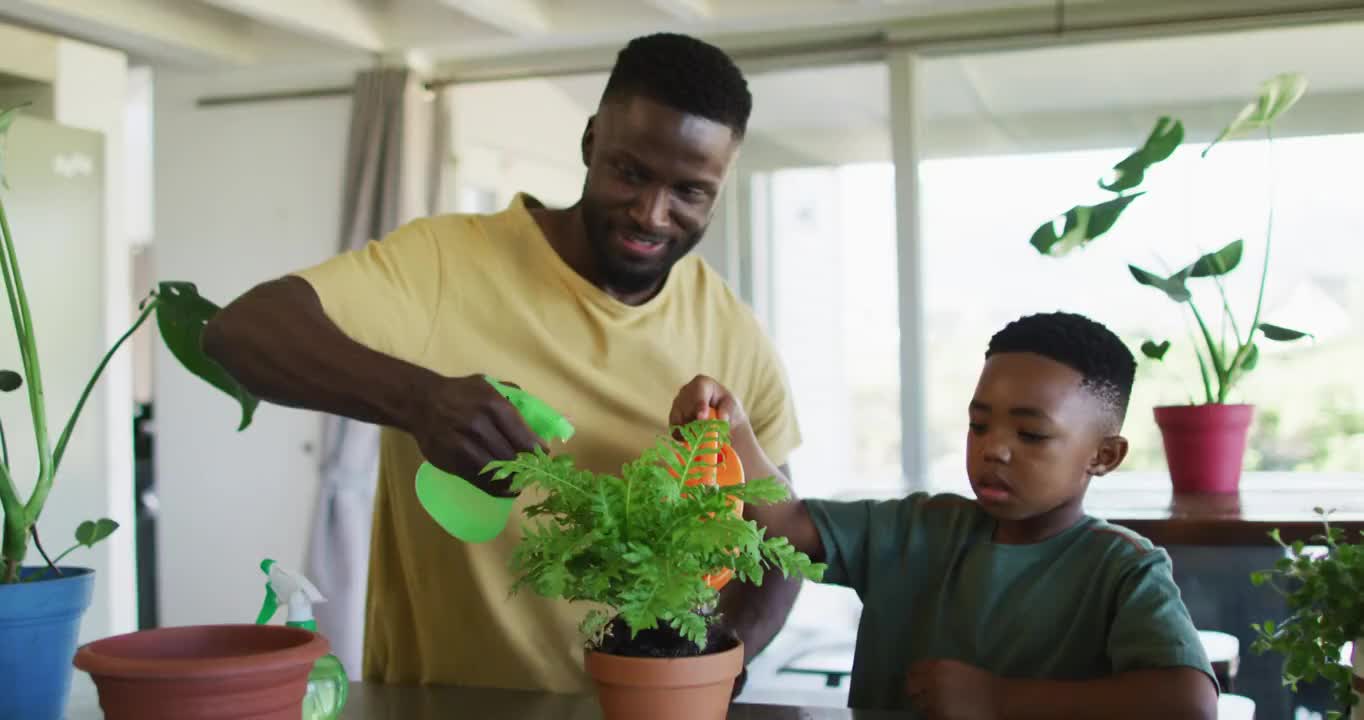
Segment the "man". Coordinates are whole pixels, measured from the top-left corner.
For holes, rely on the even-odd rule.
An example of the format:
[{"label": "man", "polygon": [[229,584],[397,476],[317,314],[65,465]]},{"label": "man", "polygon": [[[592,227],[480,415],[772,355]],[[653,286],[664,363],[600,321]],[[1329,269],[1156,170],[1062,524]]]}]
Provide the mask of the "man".
[{"label": "man", "polygon": [[[423,459],[497,493],[506,492],[479,475],[489,460],[507,459],[540,443],[513,408],[481,378],[485,374],[519,385],[569,416],[578,432],[562,451],[596,472],[615,472],[665,431],[675,388],[700,372],[720,379],[743,399],[764,449],[780,465],[801,440],[780,362],[750,311],[692,250],[703,236],[744,135],[752,101],[743,76],[722,51],[687,36],[657,35],[634,40],[621,53],[580,147],[588,173],[580,202],[566,210],[549,209],[523,194],[504,212],[488,216],[447,215],[419,220],[362,249],[254,289],[231,304],[210,323],[203,338],[207,352],[252,391],[277,404],[330,412],[384,425],[368,590],[364,676],[389,683],[441,683],[571,691],[587,689],[577,626],[586,609],[524,593],[508,598],[513,581],[507,563],[520,535],[517,521],[487,544],[463,544],[443,532],[415,500],[414,475]],[[749,658],[769,642],[790,610],[799,585],[776,574],[758,588],[731,582],[719,607],[744,641]]]}]

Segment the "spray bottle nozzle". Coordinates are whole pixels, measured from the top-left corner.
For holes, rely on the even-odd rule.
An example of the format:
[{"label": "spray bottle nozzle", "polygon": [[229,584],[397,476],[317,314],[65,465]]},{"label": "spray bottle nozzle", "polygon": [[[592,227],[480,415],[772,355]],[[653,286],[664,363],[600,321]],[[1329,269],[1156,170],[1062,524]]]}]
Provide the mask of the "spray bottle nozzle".
[{"label": "spray bottle nozzle", "polygon": [[267,575],[266,594],[255,624],[265,624],[273,617],[282,601],[287,607],[288,612],[286,624],[295,627],[302,627],[316,631],[316,625],[312,611],[312,603],[325,602],[325,598],[315,586],[304,576],[286,570],[272,559],[264,559],[260,566],[263,572]]}]

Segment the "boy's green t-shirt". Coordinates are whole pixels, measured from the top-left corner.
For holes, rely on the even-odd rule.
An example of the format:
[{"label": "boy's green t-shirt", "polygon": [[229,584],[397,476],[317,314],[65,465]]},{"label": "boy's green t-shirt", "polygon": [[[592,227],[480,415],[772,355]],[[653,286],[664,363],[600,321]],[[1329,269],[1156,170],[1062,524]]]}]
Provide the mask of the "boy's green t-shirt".
[{"label": "boy's green t-shirt", "polygon": [[864,605],[858,631],[848,704],[855,708],[910,709],[904,683],[909,666],[921,660],[946,659],[966,662],[1003,677],[1060,680],[1093,679],[1124,671],[1188,666],[1214,675],[1173,578],[1168,554],[1133,531],[1090,517],[1037,545],[997,545],[991,539],[996,522],[975,502],[958,496],[918,493],[899,500],[845,502],[805,500],[826,551],[828,568],[823,582],[854,588]]}]

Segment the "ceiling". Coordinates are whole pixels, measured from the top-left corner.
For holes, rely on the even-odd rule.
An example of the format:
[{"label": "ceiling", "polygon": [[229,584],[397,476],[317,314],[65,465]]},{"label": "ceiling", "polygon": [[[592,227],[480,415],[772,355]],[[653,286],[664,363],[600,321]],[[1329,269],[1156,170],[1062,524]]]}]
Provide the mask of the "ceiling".
[{"label": "ceiling", "polygon": [[[673,29],[699,35],[847,26],[859,23],[877,23],[1012,7],[1034,8],[1048,6],[1056,0],[5,0],[0,3],[0,16],[32,27],[122,49],[145,62],[199,68],[298,62],[317,62],[377,56],[414,57],[433,64],[531,51],[615,44],[636,34]],[[1095,0],[1065,0],[1082,4]]]},{"label": "ceiling", "polygon": [[[798,48],[860,37],[864,48],[886,41],[923,42],[925,38],[986,38],[987,52],[968,42],[957,50],[931,52],[918,66],[918,107],[924,123],[924,155],[1032,151],[1061,147],[1126,145],[1138,140],[1159,113],[1179,113],[1195,138],[1212,133],[1272,74],[1290,69],[1307,73],[1313,86],[1289,131],[1323,133],[1364,115],[1364,69],[1343,59],[1344,48],[1364,46],[1363,3],[1338,0],[987,0],[0,0],[0,19],[125,50],[137,62],[180,71],[214,73],[217,93],[254,92],[268,75],[276,90],[320,84],[301,68],[332,64],[353,68],[399,58],[438,78],[525,77],[549,71],[552,85],[586,117],[596,105],[613,52],[629,37],[662,29],[701,35],[743,56],[756,99],[752,125],[758,135],[812,158],[889,159],[889,73],[878,52],[834,53],[797,64],[774,58],[773,48]],[[1034,35],[1019,47],[990,40],[1030,31]],[[1233,28],[1231,32],[1188,30],[1199,24]]]},{"label": "ceiling", "polygon": [[[1209,139],[1256,92],[1261,81],[1287,70],[1306,74],[1310,92],[1281,126],[1282,135],[1358,131],[1364,114],[1364,65],[1341,62],[1341,48],[1364,47],[1364,21],[1323,25],[942,56],[921,61],[917,72],[926,157],[1122,146],[1139,143],[1158,115],[1171,113],[1183,119],[1191,139]],[[751,127],[759,134],[818,159],[839,155],[845,160],[889,160],[889,73],[884,62],[857,62],[749,74],[756,102]],[[596,106],[606,75],[595,73],[557,79],[553,82],[587,114]]]}]

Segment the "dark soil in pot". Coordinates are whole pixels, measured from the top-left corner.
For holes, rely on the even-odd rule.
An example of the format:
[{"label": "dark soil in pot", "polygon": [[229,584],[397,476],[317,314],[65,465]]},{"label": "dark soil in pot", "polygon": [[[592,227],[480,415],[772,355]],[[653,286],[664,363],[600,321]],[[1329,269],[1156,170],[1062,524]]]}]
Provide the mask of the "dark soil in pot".
[{"label": "dark soil in pot", "polygon": [[739,642],[737,635],[731,630],[722,628],[717,624],[709,626],[706,647],[698,652],[696,644],[681,635],[678,631],[667,625],[641,631],[632,639],[628,625],[622,618],[618,617],[609,624],[607,634],[600,646],[594,649],[600,652],[627,657],[656,658],[681,658],[723,652],[737,646]]}]

